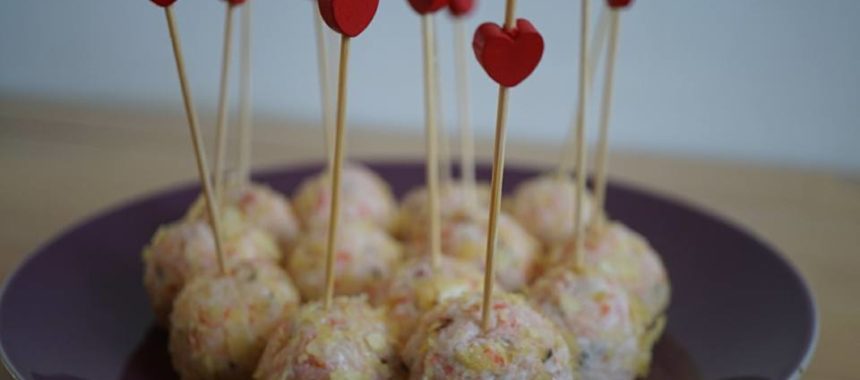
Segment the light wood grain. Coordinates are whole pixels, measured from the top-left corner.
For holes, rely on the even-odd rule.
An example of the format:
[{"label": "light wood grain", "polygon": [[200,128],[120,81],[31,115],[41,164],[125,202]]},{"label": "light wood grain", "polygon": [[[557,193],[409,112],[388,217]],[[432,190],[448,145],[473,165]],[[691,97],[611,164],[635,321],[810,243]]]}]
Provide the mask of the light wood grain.
[{"label": "light wood grain", "polygon": [[[5,278],[23,257],[69,225],[129,199],[170,186],[197,180],[181,108],[167,113],[118,108],[103,109],[0,99],[0,173],[4,174],[0,192],[0,278]],[[860,362],[854,358],[860,350],[860,303],[856,302],[860,283],[860,182],[857,177],[822,172],[631,152],[611,152],[611,178],[686,200],[749,229],[787,255],[812,286],[820,311],[821,331],[818,349],[806,379],[856,379],[860,369]],[[254,137],[254,167],[324,160],[321,128],[311,123],[290,123],[258,117]],[[392,133],[355,125],[347,138],[350,157],[420,159],[424,149],[421,136]],[[559,147],[511,140],[508,149],[509,161],[516,164],[544,165],[549,171],[557,161]],[[491,149],[490,141],[478,141],[477,149],[479,160],[487,163]],[[211,145],[213,133],[204,131],[204,139]],[[212,126],[210,111],[202,123]]]}]

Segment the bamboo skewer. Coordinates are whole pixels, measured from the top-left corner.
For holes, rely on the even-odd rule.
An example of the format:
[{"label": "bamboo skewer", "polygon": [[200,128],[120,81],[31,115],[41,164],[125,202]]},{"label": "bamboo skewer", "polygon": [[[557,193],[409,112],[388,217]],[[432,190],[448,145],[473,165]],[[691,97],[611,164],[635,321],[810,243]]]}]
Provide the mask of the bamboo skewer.
[{"label": "bamboo skewer", "polygon": [[608,132],[611,113],[614,69],[617,52],[617,41],[620,27],[619,10],[611,9],[609,38],[608,42],[607,57],[605,64],[605,78],[601,104],[601,110],[599,122],[599,133],[595,166],[595,180],[594,184],[595,198],[595,206],[600,212],[595,219],[594,224],[596,233],[602,233],[606,225],[606,218],[604,210],[606,195],[608,159]]},{"label": "bamboo skewer", "polygon": [[239,87],[240,91],[239,95],[240,99],[239,110],[239,144],[238,165],[239,177],[242,185],[245,186],[251,182],[251,171],[252,133],[253,113],[251,109],[251,27],[252,18],[251,2],[246,2],[241,12],[240,45],[240,70]]},{"label": "bamboo skewer", "polygon": [[477,195],[475,173],[474,138],[471,128],[471,118],[469,106],[468,77],[466,37],[464,21],[457,17],[454,21],[455,57],[455,80],[457,84],[458,124],[460,132],[460,162],[461,178],[468,198],[466,203],[470,207],[477,205]]},{"label": "bamboo skewer", "polygon": [[209,215],[209,219],[213,232],[219,269],[222,274],[226,274],[226,266],[220,219],[220,214],[217,210],[217,199],[214,193],[210,179],[208,166],[206,160],[199,128],[198,118],[194,107],[190,87],[187,81],[184,60],[180,41],[173,14],[172,8],[168,6],[165,10],[165,14],[172,45],[185,110],[196,162],[197,169]]},{"label": "bamboo skewer", "polygon": [[[495,273],[495,263],[494,259],[497,239],[498,216],[501,206],[501,187],[503,180],[505,157],[506,124],[509,88],[500,84],[498,97],[492,173],[491,186],[491,200],[489,214],[486,248],[486,258],[484,280],[481,327],[484,332],[488,331],[491,314],[491,307]],[[506,31],[514,27],[516,0],[507,0],[504,27]]]},{"label": "bamboo skewer", "polygon": [[485,332],[489,327],[495,268],[494,256],[496,248],[497,234],[497,220],[501,205],[501,185],[503,180],[504,168],[506,121],[508,98],[508,88],[500,85],[498,98],[496,131],[494,145],[493,166],[491,184],[491,194],[490,213],[488,225],[487,248],[484,282],[484,294],[482,310],[482,328]]},{"label": "bamboo skewer", "polygon": [[324,142],[324,150],[329,168],[333,159],[332,138],[333,121],[332,118],[333,114],[329,60],[329,56],[327,48],[326,35],[322,17],[319,12],[319,9],[314,2],[313,7],[318,67],[318,71],[320,87],[321,107]]},{"label": "bamboo skewer", "polygon": [[216,124],[216,143],[215,152],[214,177],[215,194],[219,201],[223,199],[224,187],[225,166],[227,131],[226,132],[227,114],[229,68],[230,64],[232,39],[232,18],[235,5],[227,3],[226,17],[225,21],[221,71],[220,78],[218,109]]},{"label": "bamboo skewer", "polygon": [[332,303],[334,291],[334,253],[337,242],[340,200],[340,185],[343,157],[343,143],[345,131],[347,78],[348,70],[349,49],[351,38],[342,34],[341,39],[338,78],[337,101],[334,147],[333,158],[330,169],[331,177],[331,204],[326,251],[326,258],[325,277],[326,275],[324,306],[328,311]]},{"label": "bamboo skewer", "polygon": [[574,236],[575,240],[574,255],[574,262],[577,269],[582,268],[584,244],[585,237],[583,216],[584,194],[586,188],[585,159],[585,120],[587,89],[587,52],[589,8],[589,0],[581,0],[581,24],[579,68],[578,99],[576,126],[576,182],[574,218]]},{"label": "bamboo skewer", "polygon": [[438,58],[437,27],[437,23],[434,16],[431,20],[431,28],[430,35],[432,51],[433,79],[433,88],[435,99],[435,109],[439,152],[440,180],[440,184],[450,184],[452,179],[452,163],[450,143],[450,137],[444,115],[442,105],[440,72]]},{"label": "bamboo skewer", "polygon": [[[595,33],[592,37],[588,49],[588,61],[586,77],[587,89],[590,92],[594,86],[595,76],[595,69],[599,62],[603,50],[606,45],[606,41],[609,25],[610,11],[605,8],[601,8],[601,12],[595,29]],[[558,174],[561,179],[571,171],[575,158],[576,141],[575,132],[577,121],[579,117],[577,112],[571,120],[571,125],[561,152],[558,169]]]},{"label": "bamboo skewer", "polygon": [[422,36],[422,44],[424,60],[424,88],[426,159],[426,179],[428,190],[428,202],[430,222],[430,251],[433,267],[438,269],[441,253],[441,225],[439,205],[439,183],[440,171],[438,166],[439,162],[437,121],[436,96],[436,69],[435,62],[432,15],[426,14],[421,16]]}]

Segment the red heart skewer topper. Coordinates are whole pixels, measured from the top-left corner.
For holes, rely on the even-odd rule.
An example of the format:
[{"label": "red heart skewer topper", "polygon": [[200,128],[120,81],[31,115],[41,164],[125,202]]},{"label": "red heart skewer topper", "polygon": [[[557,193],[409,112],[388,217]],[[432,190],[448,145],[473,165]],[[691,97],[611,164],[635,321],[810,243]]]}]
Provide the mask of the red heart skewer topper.
[{"label": "red heart skewer topper", "polygon": [[154,3],[159,6],[164,7],[168,7],[172,5],[172,4],[176,2],[176,0],[150,0]]},{"label": "red heart skewer topper", "polygon": [[448,0],[408,0],[409,3],[414,10],[421,15],[435,12],[448,5]]},{"label": "red heart skewer topper", "polygon": [[617,9],[624,8],[630,5],[633,1],[634,0],[607,0],[607,3],[609,7]]},{"label": "red heart skewer topper", "polygon": [[247,0],[226,0],[231,6],[235,6],[243,4]]},{"label": "red heart skewer topper", "polygon": [[379,0],[318,0],[319,9],[323,19],[327,25],[337,32],[350,37],[354,37],[363,32],[373,19],[377,10],[379,4]]},{"label": "red heart skewer topper", "polygon": [[476,0],[449,0],[449,10],[452,15],[456,17],[460,17],[465,15],[471,12],[474,7]]},{"label": "red heart skewer topper", "polygon": [[491,78],[502,86],[509,87],[514,87],[528,77],[535,69],[541,60],[544,48],[543,38],[531,23],[524,19],[517,19],[516,24],[513,28],[505,30],[495,23],[485,23],[478,27],[473,39],[473,49],[480,64]]}]

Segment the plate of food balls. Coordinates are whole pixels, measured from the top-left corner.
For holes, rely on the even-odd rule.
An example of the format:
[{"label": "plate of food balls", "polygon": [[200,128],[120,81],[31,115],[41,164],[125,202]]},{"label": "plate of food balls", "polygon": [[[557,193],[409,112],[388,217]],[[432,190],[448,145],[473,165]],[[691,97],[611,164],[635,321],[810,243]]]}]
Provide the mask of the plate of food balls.
[{"label": "plate of food balls", "polygon": [[[631,1],[608,0],[596,28],[607,53],[598,142],[590,181],[586,164],[584,125],[589,81],[589,0],[582,0],[578,102],[569,152],[556,167],[505,166],[505,148],[508,94],[537,68],[544,49],[542,35],[528,20],[515,18],[516,0],[507,0],[503,24],[482,23],[471,42],[477,62],[499,88],[492,162],[476,165],[467,117],[461,118],[461,162],[451,165],[438,130],[434,13],[448,8],[453,19],[458,78],[465,83],[465,47],[462,20],[474,5],[471,1],[408,1],[421,18],[426,148],[424,160],[358,162],[344,157],[350,44],[373,20],[379,0],[320,0],[313,14],[317,30],[326,161],[253,172],[250,167],[249,49],[241,49],[239,142],[226,143],[226,88],[231,42],[225,38],[222,82],[211,171],[187,79],[171,0],[158,0],[167,20],[199,182],[138,198],[75,225],[29,256],[7,280],[0,299],[0,357],[14,379],[610,379],[787,379],[800,377],[815,348],[817,325],[814,302],[802,278],[780,254],[744,230],[685,203],[607,180],[606,151],[619,16]],[[225,29],[230,30],[234,11],[242,11],[242,45],[249,43],[250,2],[227,1]],[[326,59],[325,25],[340,38],[338,59]],[[466,90],[457,91],[461,114],[468,115]],[[237,149],[235,166],[226,163],[226,149]]]},{"label": "plate of food balls", "polygon": [[[650,350],[650,379],[787,378],[798,372],[811,351],[815,336],[815,314],[811,298],[800,276],[778,253],[743,230],[685,204],[615,183],[608,185],[607,214],[614,216],[611,239],[593,249],[595,257],[612,245],[629,249],[615,254],[643,255],[640,264],[622,263],[629,276],[644,282],[656,277],[652,294],[659,295],[665,323],[653,347],[641,347],[628,318],[602,313],[619,313],[632,306],[628,295],[618,294],[619,287],[598,280],[578,287],[549,289],[540,260],[546,253],[536,253],[528,265],[507,266],[505,256],[532,255],[528,252],[501,254],[496,268],[499,289],[510,289],[525,302],[579,308],[583,334],[594,334],[586,351],[580,351],[576,360],[620,354],[611,350]],[[169,314],[158,300],[179,295],[181,290],[169,283],[195,271],[215,271],[212,231],[189,213],[200,189],[189,185],[128,203],[75,226],[30,256],[7,282],[0,307],[0,339],[7,367],[16,379],[180,379],[173,365],[191,365],[170,350]],[[356,306],[350,297],[337,318],[314,314],[320,310],[303,310],[302,317],[321,321],[361,323],[363,351],[353,353],[345,342],[328,348],[346,350],[307,357],[312,366],[349,368],[371,351],[374,331],[399,332],[401,342],[447,324],[451,314],[464,313],[468,304],[432,309],[439,291],[480,290],[483,280],[479,263],[466,264],[445,253],[441,277],[431,277],[431,264],[410,252],[410,242],[396,237],[395,231],[374,223],[344,228],[344,248],[336,269],[343,294],[354,294],[378,305],[375,309]],[[194,292],[184,289],[188,304],[174,314],[180,319],[195,311],[197,320],[181,320],[225,333],[209,336],[200,329],[194,345],[180,351],[211,360],[212,370],[241,364],[246,377],[258,370],[253,358],[243,359],[242,342],[255,341],[252,357],[289,343],[283,320],[293,317],[304,299],[303,286],[314,283],[313,269],[289,264],[291,257],[276,258],[280,241],[272,235],[249,229],[234,232],[228,243],[238,256],[244,253],[262,265],[235,269],[248,281],[233,289],[216,289],[220,284],[200,283]],[[320,164],[260,173],[233,217],[272,221],[269,232],[303,224],[284,194],[294,195],[320,171]],[[367,184],[382,190],[360,192],[381,198],[355,201],[385,203],[395,221],[397,212],[413,212],[406,202],[394,203],[423,185],[423,163],[382,163],[350,166],[367,176]],[[505,186],[511,202],[537,202],[530,188],[551,180],[536,168],[511,167],[506,170]],[[539,331],[549,319],[506,309],[512,327],[526,328],[538,335],[566,336],[562,330]],[[452,346],[473,340],[477,326],[451,324],[449,334],[436,336]],[[492,351],[508,360],[523,348],[517,340]],[[219,293],[220,302],[196,306],[193,295],[210,291]],[[512,219],[517,231],[538,231],[538,223],[524,224],[513,210],[504,217]],[[276,373],[281,353],[271,352],[260,374]],[[238,296],[253,302],[255,287],[267,301],[244,311]],[[284,243],[311,246],[315,237],[297,235]],[[542,245],[535,233],[527,232],[523,246]],[[501,273],[528,273],[526,285],[515,290],[517,276]],[[396,350],[380,358],[404,365]],[[604,340],[616,336],[631,342],[614,347]],[[328,330],[323,339],[348,339],[336,330]],[[391,327],[376,327],[385,312],[391,316]],[[294,332],[310,340],[318,326]],[[427,307],[434,312],[422,323],[416,314]],[[588,294],[601,300],[581,304],[575,300]],[[571,300],[549,300],[553,293],[570,295]],[[371,231],[363,236],[348,231],[353,228]],[[487,178],[489,167],[483,166],[478,178]],[[271,201],[276,207],[260,209],[255,208]],[[452,236],[445,244],[453,244],[461,238]],[[568,179],[557,190],[572,187]],[[560,341],[549,339],[547,350]],[[570,195],[554,194],[570,202]],[[646,289],[637,285],[625,289]]]}]

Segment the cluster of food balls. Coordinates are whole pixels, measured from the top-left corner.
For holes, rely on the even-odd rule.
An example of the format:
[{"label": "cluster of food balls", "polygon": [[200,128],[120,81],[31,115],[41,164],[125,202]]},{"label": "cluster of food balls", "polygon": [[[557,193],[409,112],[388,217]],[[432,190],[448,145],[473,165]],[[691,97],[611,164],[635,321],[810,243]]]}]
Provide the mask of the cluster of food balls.
[{"label": "cluster of food balls", "polygon": [[[331,203],[330,178],[326,171],[304,181],[295,192],[292,203],[283,195],[261,184],[236,185],[226,190],[220,205],[225,271],[220,270],[216,244],[202,199],[198,199],[183,219],[160,228],[142,254],[145,265],[144,282],[158,323],[169,330],[169,352],[181,379],[599,379],[632,379],[648,372],[651,348],[662,331],[669,295],[669,282],[658,255],[641,236],[617,222],[584,237],[585,253],[577,266],[572,263],[574,182],[570,177],[542,176],[524,182],[507,201],[499,222],[495,270],[496,291],[490,305],[492,311],[487,330],[482,330],[481,321],[489,195],[485,184],[472,189],[455,182],[444,184],[440,193],[442,256],[434,262],[428,251],[429,210],[425,188],[409,192],[399,207],[388,185],[376,174],[359,164],[347,164],[342,175],[341,220],[335,253],[335,298],[327,310],[323,305],[326,230]],[[588,220],[603,216],[587,204],[584,211]]]}]

